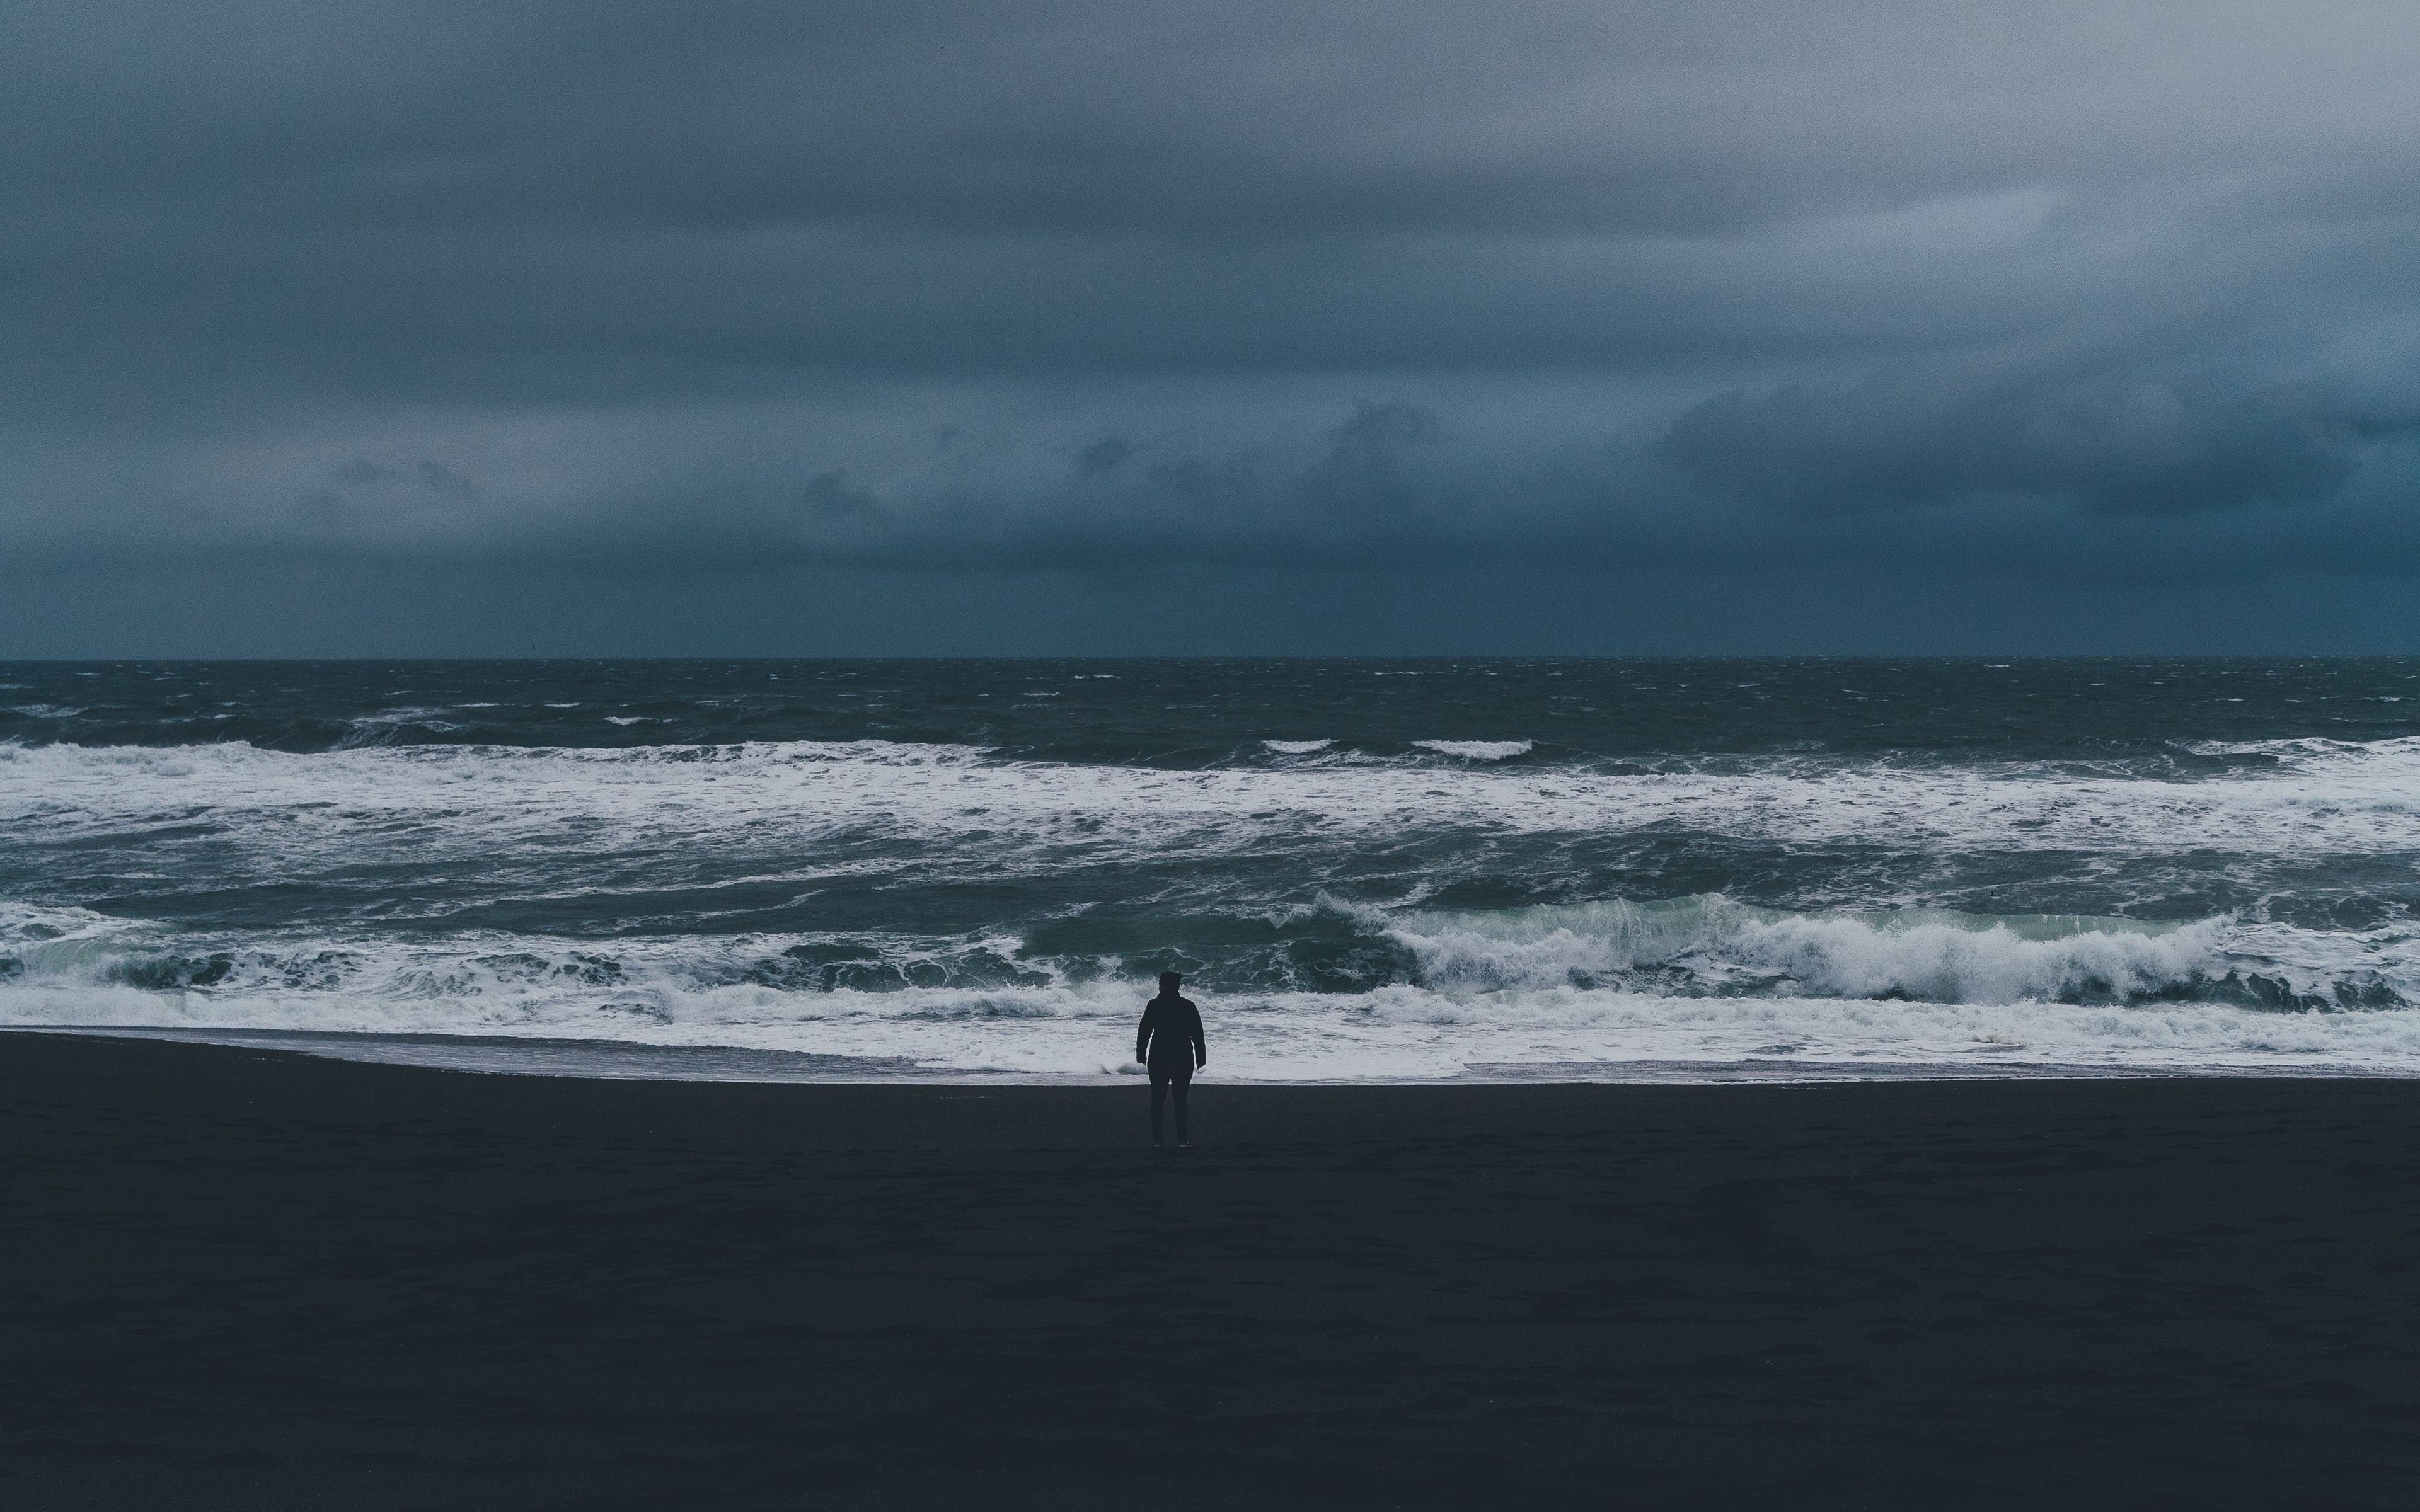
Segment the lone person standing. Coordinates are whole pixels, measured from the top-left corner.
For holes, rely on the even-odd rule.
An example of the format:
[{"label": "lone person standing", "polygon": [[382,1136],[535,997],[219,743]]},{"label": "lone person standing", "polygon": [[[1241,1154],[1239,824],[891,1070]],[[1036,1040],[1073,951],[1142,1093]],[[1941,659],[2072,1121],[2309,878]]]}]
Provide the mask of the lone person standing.
[{"label": "lone person standing", "polygon": [[1187,1097],[1194,1069],[1207,1064],[1202,1020],[1195,1003],[1178,994],[1182,977],[1171,971],[1160,975],[1158,995],[1146,1004],[1138,1030],[1135,1059],[1147,1066],[1151,1087],[1151,1124],[1154,1148],[1163,1148],[1162,1129],[1163,1108],[1172,1089],[1178,1149],[1188,1149]]}]

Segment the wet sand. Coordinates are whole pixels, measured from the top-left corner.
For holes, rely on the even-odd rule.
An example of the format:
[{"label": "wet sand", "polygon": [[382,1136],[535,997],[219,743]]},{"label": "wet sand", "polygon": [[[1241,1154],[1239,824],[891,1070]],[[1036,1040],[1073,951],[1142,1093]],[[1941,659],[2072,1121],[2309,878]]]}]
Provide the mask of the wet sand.
[{"label": "wet sand", "polygon": [[739,1086],[485,1076],[195,1045],[8,1034],[0,1051],[0,1504],[12,1508],[706,1508],[1047,1506],[2412,1506],[2420,1489],[2420,1084],[2367,1081],[2121,1081],[1701,1088],[1197,1088],[1198,1150],[1155,1157],[1143,1136],[1142,1089]]}]

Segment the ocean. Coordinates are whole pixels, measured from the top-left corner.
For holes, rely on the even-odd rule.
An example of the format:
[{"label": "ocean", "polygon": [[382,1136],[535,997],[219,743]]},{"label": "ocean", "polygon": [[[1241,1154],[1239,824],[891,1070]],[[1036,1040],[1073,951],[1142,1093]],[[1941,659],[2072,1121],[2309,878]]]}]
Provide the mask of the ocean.
[{"label": "ocean", "polygon": [[0,663],[0,1023],[271,1043],[374,1058],[608,1075],[1101,1082],[1130,1075],[1133,1023],[1159,971],[1180,970],[1207,1021],[1211,1078],[1266,1082],[2420,1072],[2420,659],[1578,659]]}]

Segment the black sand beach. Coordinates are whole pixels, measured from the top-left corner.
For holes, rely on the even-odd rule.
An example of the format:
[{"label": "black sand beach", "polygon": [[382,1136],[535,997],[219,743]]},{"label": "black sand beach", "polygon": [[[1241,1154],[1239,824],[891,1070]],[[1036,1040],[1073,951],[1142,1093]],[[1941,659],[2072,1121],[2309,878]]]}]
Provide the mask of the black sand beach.
[{"label": "black sand beach", "polygon": [[1199,1088],[1199,1151],[1156,1158],[1142,1140],[1142,1090],[659,1084],[468,1075],[172,1043],[1,1036],[0,1503],[11,1508],[305,1508],[1606,1505],[1931,1506],[2412,1506],[2420,1490],[2420,1084],[2356,1081],[2121,1081],[1704,1088]]}]

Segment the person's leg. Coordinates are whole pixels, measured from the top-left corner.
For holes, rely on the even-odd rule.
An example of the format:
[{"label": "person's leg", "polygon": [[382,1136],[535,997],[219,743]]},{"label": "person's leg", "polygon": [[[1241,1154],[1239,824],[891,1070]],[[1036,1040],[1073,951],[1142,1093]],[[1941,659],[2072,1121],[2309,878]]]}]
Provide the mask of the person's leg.
[{"label": "person's leg", "polygon": [[[1151,1098],[1150,1106],[1150,1121],[1153,1141],[1156,1147],[1162,1144],[1163,1112],[1168,1093],[1169,1080],[1167,1073],[1157,1066],[1150,1069]],[[1179,1120],[1180,1137],[1182,1139],[1183,1115],[1180,1110]]]},{"label": "person's leg", "polygon": [[1191,1066],[1177,1068],[1170,1079],[1170,1088],[1174,1100],[1176,1134],[1180,1145],[1189,1143],[1187,1101],[1191,1077]]}]

